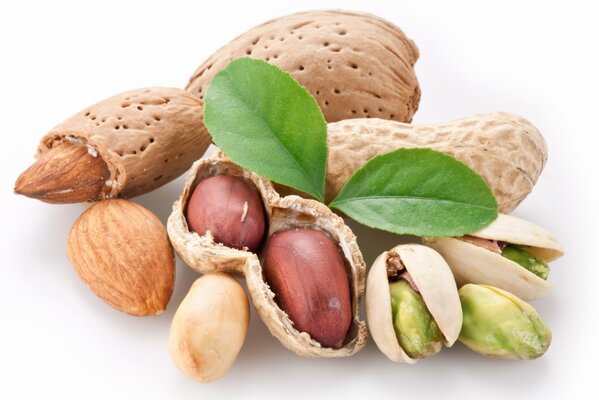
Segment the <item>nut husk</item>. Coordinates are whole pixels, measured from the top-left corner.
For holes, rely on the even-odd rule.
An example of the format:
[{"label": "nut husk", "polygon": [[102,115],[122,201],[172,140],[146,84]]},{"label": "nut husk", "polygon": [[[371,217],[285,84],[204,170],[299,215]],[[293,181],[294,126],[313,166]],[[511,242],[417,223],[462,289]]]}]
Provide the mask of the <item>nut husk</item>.
[{"label": "nut husk", "polygon": [[[118,94],[85,108],[58,125],[43,137],[37,150],[38,162],[44,165],[29,169],[19,178],[29,182],[28,192],[34,194],[41,190],[35,186],[49,185],[63,190],[55,190],[52,197],[30,196],[54,203],[74,202],[72,193],[78,186],[78,181],[65,181],[65,176],[81,158],[73,155],[65,162],[54,162],[53,173],[49,178],[58,180],[50,183],[38,171],[48,169],[48,158],[43,156],[64,143],[83,146],[98,160],[102,160],[107,170],[97,171],[97,178],[103,181],[103,188],[83,200],[77,197],[76,201],[91,201],[116,197],[129,198],[154,190],[179,176],[190,167],[193,162],[203,155],[212,140],[202,122],[202,101],[188,92],[173,88],[152,87],[132,90]],[[81,182],[88,181],[90,171],[82,164],[77,170],[82,176]],[[56,159],[63,160],[69,153],[53,154]]]},{"label": "nut husk", "polygon": [[289,73],[315,97],[327,121],[336,121],[349,118],[372,117],[410,122],[419,105],[420,90],[413,66],[419,57],[418,47],[397,26],[379,17],[365,13],[336,10],[316,10],[288,15],[268,21],[249,30],[218,50],[198,67],[190,79],[186,89],[200,98],[205,94],[207,86],[217,72],[223,69],[232,60],[239,57],[249,57],[264,60]]},{"label": "nut husk", "polygon": [[[469,283],[488,284],[505,290],[527,301],[540,297],[546,294],[552,287],[551,283],[541,278],[510,259],[484,248],[456,238],[425,238],[424,243],[438,251],[445,259],[451,268],[457,282],[459,286]],[[520,245],[536,256],[546,261],[552,261],[563,255],[563,249],[554,236],[544,229],[531,222],[511,216],[500,214],[496,220],[484,229],[470,234],[470,236]]]},{"label": "nut husk", "polygon": [[[418,360],[411,357],[401,348],[394,330],[389,287],[389,268],[396,269],[392,259],[398,257],[405,269],[410,275],[442,334],[444,344],[449,347],[453,345],[459,334],[462,323],[462,313],[457,288],[449,267],[440,255],[432,249],[416,244],[399,245],[388,251],[383,252],[374,262],[368,274],[366,294],[366,311],[369,327],[373,338],[380,350],[390,359],[396,362],[414,363]],[[388,260],[392,260],[390,268]]]},{"label": "nut husk", "polygon": [[[295,196],[280,197],[269,181],[234,164],[219,152],[211,157],[197,161],[193,166],[186,180],[182,194],[174,204],[167,226],[168,232],[175,249],[184,262],[197,271],[204,273],[215,271],[238,272],[245,276],[250,297],[260,317],[275,337],[286,347],[299,355],[307,357],[342,357],[352,355],[363,347],[367,339],[367,332],[365,324],[359,317],[359,303],[364,291],[365,268],[363,259],[354,235],[341,219],[322,203]],[[189,230],[185,216],[186,207],[193,190],[203,178],[223,174],[243,177],[254,184],[258,190],[264,203],[268,224],[268,236],[279,231],[295,228],[308,228],[322,231],[338,244],[344,256],[345,268],[350,287],[352,321],[343,346],[338,349],[325,347],[310,337],[307,333],[298,331],[289,317],[275,302],[275,295],[265,280],[261,262],[258,254],[247,251],[230,248],[215,242],[213,237],[209,234],[201,236]]]},{"label": "nut husk", "polygon": [[490,187],[497,200],[501,212],[510,213],[529,194],[543,169],[547,158],[547,149],[545,141],[540,132],[528,120],[510,113],[496,112],[475,115],[441,124],[427,125],[413,125],[387,120],[372,118],[351,119],[328,124],[328,138],[329,152],[326,187],[327,199],[332,200],[355,171],[375,156],[401,148],[430,148],[450,155],[463,162],[483,177]]}]

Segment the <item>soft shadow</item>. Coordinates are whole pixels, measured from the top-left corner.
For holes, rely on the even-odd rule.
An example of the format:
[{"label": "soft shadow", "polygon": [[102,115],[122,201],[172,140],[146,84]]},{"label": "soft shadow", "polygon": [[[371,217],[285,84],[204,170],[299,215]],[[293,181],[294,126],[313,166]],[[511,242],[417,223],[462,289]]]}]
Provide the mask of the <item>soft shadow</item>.
[{"label": "soft shadow", "polygon": [[389,250],[399,244],[412,243],[421,243],[420,238],[413,236],[407,236],[399,235],[371,228],[346,218],[345,222],[352,230],[358,239],[358,244],[368,268],[382,252]]}]

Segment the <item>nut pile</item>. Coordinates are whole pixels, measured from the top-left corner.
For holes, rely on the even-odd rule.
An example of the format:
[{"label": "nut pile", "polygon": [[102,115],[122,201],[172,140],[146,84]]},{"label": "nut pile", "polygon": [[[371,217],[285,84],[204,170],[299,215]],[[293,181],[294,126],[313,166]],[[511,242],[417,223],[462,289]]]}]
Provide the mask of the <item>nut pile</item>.
[{"label": "nut pile", "polygon": [[[364,294],[369,331],[380,350],[392,361],[414,363],[460,341],[473,350],[487,356],[510,359],[532,359],[543,355],[551,342],[551,331],[527,302],[549,292],[548,263],[563,255],[563,249],[551,234],[536,224],[503,214],[486,228],[462,237],[425,237],[422,244],[400,245],[382,253],[371,266],[366,280],[366,266],[354,235],[342,218],[322,203],[301,196],[235,164],[221,152],[202,158],[212,140],[203,122],[203,98],[210,80],[232,60],[243,55],[263,59],[288,72],[314,96],[328,122],[329,154],[326,179],[327,195],[333,198],[354,172],[375,156],[399,148],[431,148],[455,157],[481,175],[495,195],[501,212],[510,213],[531,192],[547,160],[547,147],[541,134],[529,121],[509,113],[480,114],[438,125],[410,125],[421,95],[413,67],[419,55],[416,45],[396,26],[374,15],[340,11],[313,11],[281,17],[247,31],[207,59],[192,76],[185,90],[153,87],[126,91],[87,107],[52,129],[39,143],[36,162],[18,177],[14,192],[50,203],[94,202],[74,224],[67,238],[67,254],[78,275],[98,297],[117,310],[136,316],[158,315],[166,309],[175,280],[174,250],[186,264],[204,275],[195,281],[174,315],[169,338],[169,352],[177,367],[197,381],[208,382],[222,377],[231,368],[244,342],[249,323],[249,301],[243,288],[230,274],[243,275],[251,303],[272,334],[288,349],[304,357],[343,357],[353,355],[367,343],[368,330],[359,313]],[[165,227],[153,213],[125,198],[150,192],[191,169]]]}]

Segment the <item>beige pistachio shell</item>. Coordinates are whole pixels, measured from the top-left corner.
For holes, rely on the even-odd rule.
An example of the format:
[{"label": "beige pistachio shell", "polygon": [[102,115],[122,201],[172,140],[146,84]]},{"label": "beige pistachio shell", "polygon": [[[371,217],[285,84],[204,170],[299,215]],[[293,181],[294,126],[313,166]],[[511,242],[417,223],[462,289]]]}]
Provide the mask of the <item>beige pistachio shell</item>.
[{"label": "beige pistachio shell", "polygon": [[398,362],[414,363],[418,360],[409,357],[399,344],[393,326],[393,322],[387,270],[387,260],[397,254],[418,288],[427,307],[443,335],[445,344],[450,347],[454,344],[459,335],[462,323],[462,312],[457,287],[449,267],[442,257],[432,249],[416,244],[398,245],[390,250],[383,253],[375,260],[368,274],[366,294],[366,312],[371,335],[379,348],[390,360]]},{"label": "beige pistachio shell", "polygon": [[430,148],[450,155],[460,160],[482,176],[489,185],[498,201],[501,212],[511,212],[531,191],[546,162],[547,156],[546,144],[541,134],[530,122],[514,114],[502,112],[478,114],[477,115],[440,124],[430,125],[413,125],[373,118],[346,120],[328,124],[328,135],[329,153],[326,186],[327,200],[333,199],[353,173],[373,157],[401,148]]},{"label": "beige pistachio shell", "polygon": [[546,261],[552,261],[562,256],[564,253],[563,247],[552,234],[545,229],[531,222],[512,216],[503,214],[499,214],[495,221],[481,230],[471,234],[473,236],[485,239],[494,240],[526,246],[528,251],[540,258]]},{"label": "beige pistachio shell", "polygon": [[[425,244],[437,250],[445,259],[451,268],[458,284],[474,283],[492,285],[510,292],[526,301],[535,299],[544,295],[549,291],[552,285],[508,258],[484,248],[456,238],[425,238]],[[497,240],[525,246],[530,252],[547,261],[554,260],[563,254],[563,248],[549,232],[533,223],[509,215],[499,215],[497,220],[482,230],[470,235],[491,240]]]},{"label": "beige pistachio shell", "polygon": [[[234,164],[219,152],[210,158],[198,160],[193,166],[187,178],[182,195],[175,203],[167,225],[169,236],[175,249],[184,262],[194,269],[203,273],[214,271],[238,272],[245,275],[249,293],[256,310],[273,335],[286,347],[299,355],[307,357],[342,357],[352,355],[363,347],[367,340],[367,329],[359,314],[359,304],[364,292],[365,265],[354,234],[345,224],[343,220],[322,203],[295,196],[280,197],[268,181]],[[287,314],[279,308],[274,299],[274,295],[263,277],[262,268],[258,255],[247,251],[233,249],[215,242],[209,235],[201,236],[194,232],[189,231],[185,217],[185,210],[191,194],[200,180],[218,174],[228,174],[245,177],[255,184],[263,199],[269,224],[269,235],[277,231],[293,227],[307,227],[323,231],[339,244],[346,261],[346,270],[350,285],[351,304],[353,319],[344,346],[339,349],[335,349],[323,347],[306,333],[297,331]]]},{"label": "beige pistachio shell", "polygon": [[370,14],[337,10],[320,10],[293,14],[274,19],[251,29],[217,51],[199,66],[190,79],[186,89],[201,98],[213,76],[235,58],[248,57],[264,60],[288,72],[315,97],[327,121],[336,121],[349,118],[374,117],[410,122],[418,107],[420,90],[413,67],[419,56],[417,47],[399,28],[388,21]]},{"label": "beige pistachio shell", "polygon": [[111,175],[106,182],[106,189],[102,194],[102,198],[132,197],[148,192],[165,184],[179,176],[189,168],[193,162],[203,155],[210,143],[211,139],[202,122],[202,104],[200,99],[183,90],[172,88],[151,87],[127,91],[101,101],[84,109],[55,127],[42,138],[37,151],[38,156],[64,141],[85,144],[106,163]]}]

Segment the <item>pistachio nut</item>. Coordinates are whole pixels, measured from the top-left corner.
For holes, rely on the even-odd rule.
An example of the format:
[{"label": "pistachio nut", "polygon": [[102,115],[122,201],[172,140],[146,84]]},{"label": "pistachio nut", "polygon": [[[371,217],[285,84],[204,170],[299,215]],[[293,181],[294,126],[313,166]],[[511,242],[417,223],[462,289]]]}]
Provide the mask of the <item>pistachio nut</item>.
[{"label": "pistachio nut", "polygon": [[449,347],[457,340],[462,324],[462,316],[457,287],[449,267],[442,257],[434,250],[418,244],[407,244],[397,246],[390,250],[382,253],[374,262],[368,275],[366,294],[366,310],[369,326],[372,336],[380,350],[391,360],[397,362],[415,363],[418,359],[432,355],[440,351],[442,343]]},{"label": "pistachio nut", "polygon": [[509,292],[488,285],[466,284],[459,290],[459,294],[463,312],[463,324],[459,340],[474,351],[486,356],[505,359],[534,359],[539,357],[547,351],[551,341],[551,332],[533,307]]},{"label": "pistachio nut", "polygon": [[508,291],[527,301],[540,297],[547,293],[552,285],[546,280],[549,272],[547,262],[555,260],[564,254],[562,247],[550,233],[536,224],[511,216],[500,214],[492,224],[481,230],[459,238],[425,238],[424,243],[438,251],[445,259],[449,265],[459,286],[469,283],[476,283],[492,285]]},{"label": "pistachio nut", "polygon": [[401,279],[389,285],[390,290],[393,318],[393,325],[399,343],[403,350],[413,359],[417,359],[436,354],[441,349],[442,339],[442,335],[432,316],[428,310],[420,294],[415,290],[411,286],[406,280]]}]

